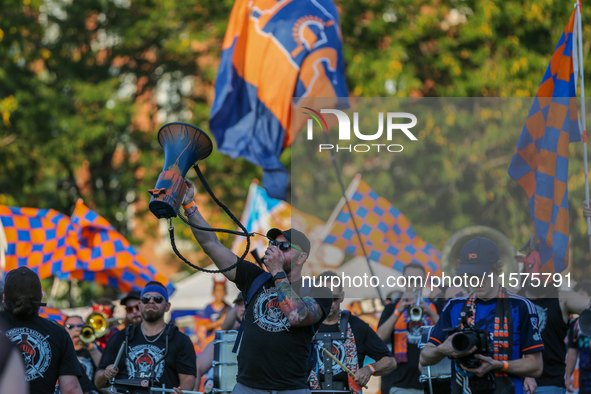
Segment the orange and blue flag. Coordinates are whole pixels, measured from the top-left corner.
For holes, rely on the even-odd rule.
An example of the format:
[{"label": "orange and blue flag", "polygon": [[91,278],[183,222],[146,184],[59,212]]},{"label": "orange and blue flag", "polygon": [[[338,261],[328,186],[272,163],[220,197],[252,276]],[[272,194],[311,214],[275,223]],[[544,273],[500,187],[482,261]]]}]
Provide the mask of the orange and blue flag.
[{"label": "orange and blue flag", "polygon": [[[441,255],[437,249],[423,240],[418,236],[405,216],[400,211],[384,198],[380,196],[364,181],[359,180],[359,184],[350,200],[351,209],[354,213],[355,221],[369,259],[402,272],[405,265],[412,263],[419,263],[432,275],[441,275],[440,263]],[[347,205],[344,205],[337,217],[328,235],[324,238],[323,243],[337,246],[352,255],[363,255],[363,250],[360,245]]]},{"label": "orange and blue flag", "polygon": [[576,94],[576,76],[574,72],[573,55],[576,45],[573,39],[573,29],[575,25],[576,8],[559,41],[535,98],[524,126],[508,171],[509,175],[524,189],[529,200],[530,210],[538,243],[543,272],[562,272],[568,265],[569,218],[568,195],[569,142],[581,141],[581,134],[578,121]]},{"label": "orange and blue flag", "polygon": [[54,276],[60,279],[74,279],[94,282],[115,287],[124,292],[143,289],[149,280],[156,280],[168,287],[170,293],[175,290],[168,279],[154,270],[142,256],[138,255],[126,239],[119,233],[102,217],[87,207],[79,199],[71,218],[52,209],[19,208],[0,205],[0,219],[4,228],[7,244],[5,272],[23,266],[27,266],[36,272],[42,279]]},{"label": "orange and blue flag", "polygon": [[67,318],[67,315],[60,310],[55,308],[41,306],[39,312],[39,316],[47,319],[52,320],[62,325],[64,324]]},{"label": "orange and blue flag", "polygon": [[348,96],[344,72],[344,62],[337,9],[332,0],[285,0],[281,1],[249,0],[237,0],[234,5],[222,47],[221,61],[215,86],[215,97],[210,116],[210,128],[220,151],[234,157],[243,157],[264,169],[263,186],[272,198],[285,199],[288,180],[288,173],[278,159],[282,151],[290,145],[297,131],[291,129],[292,97],[303,97],[342,98]]}]

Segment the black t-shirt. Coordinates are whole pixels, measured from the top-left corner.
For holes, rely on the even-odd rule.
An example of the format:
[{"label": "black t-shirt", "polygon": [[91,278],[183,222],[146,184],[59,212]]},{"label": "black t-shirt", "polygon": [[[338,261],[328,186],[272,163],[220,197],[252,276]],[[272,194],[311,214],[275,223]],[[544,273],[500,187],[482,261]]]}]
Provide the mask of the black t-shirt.
[{"label": "black t-shirt", "polygon": [[95,364],[88,350],[83,348],[84,349],[77,350],[76,354],[82,368],[83,375],[84,375],[89,379],[80,379],[81,387],[82,385],[83,392],[87,392],[91,390],[99,391],[97,387],[94,384],[94,375],[97,369]]},{"label": "black t-shirt", "polygon": [[[145,337],[140,326],[130,326],[129,341],[127,348],[127,353],[122,356],[118,366],[119,372],[115,379],[133,379],[148,378],[153,370],[154,386],[159,388],[166,384],[166,388],[178,387],[180,383],[179,374],[196,376],[196,357],[193,345],[188,336],[180,332],[176,326],[171,326],[169,333],[168,350],[166,352],[166,331],[159,336],[149,336]],[[108,366],[114,363],[118,352],[126,336],[126,329],[115,334],[108,342],[98,367],[99,370],[103,370]]]},{"label": "black t-shirt", "polygon": [[26,379],[29,383],[30,392],[37,394],[54,394],[55,386],[59,376],[71,375],[80,377],[82,372],[70,337],[65,328],[54,322],[37,316],[24,320],[19,319],[6,311],[2,311],[0,316],[4,321],[5,335],[17,346],[24,360],[26,373]]},{"label": "black t-shirt", "polygon": [[535,379],[538,387],[550,386],[565,387],[565,378],[564,380],[566,366],[565,361],[567,350],[564,341],[567,336],[569,328],[569,324],[564,321],[562,311],[558,297],[558,293],[556,293],[556,298],[549,298],[529,299],[535,306],[539,317],[538,324],[545,350],[542,354],[543,358],[543,372],[541,377]]},{"label": "black t-shirt", "polygon": [[[393,357],[387,346],[370,327],[367,323],[355,316],[351,315],[349,321],[354,338],[357,351],[358,363],[358,369],[363,366],[366,354],[377,361],[384,357]],[[323,341],[319,340],[316,347],[319,373],[319,380],[324,382],[324,362]],[[332,347],[333,351],[338,351],[335,355],[339,361],[346,365],[346,355],[345,347],[342,340],[338,339],[333,339]],[[333,381],[348,381],[347,374],[340,365],[332,360]],[[318,331],[319,333],[332,332],[339,332],[339,323],[333,324],[322,324]]]},{"label": "black t-shirt", "polygon": [[[324,318],[314,326],[292,327],[280,308],[274,281],[270,278],[257,291],[248,304],[244,316],[244,329],[238,356],[238,371],[237,382],[252,388],[271,390],[302,389],[308,388],[307,384],[308,370],[307,366],[313,335],[330,310],[332,302],[332,294],[328,288],[311,288],[307,297],[314,298],[324,312]],[[241,260],[237,267],[235,283],[246,297],[251,283],[264,271],[252,263]],[[309,289],[301,289],[301,280],[292,284],[292,288],[303,295]]]},{"label": "black t-shirt", "polygon": [[[388,393],[391,387],[418,389],[422,390],[423,387],[419,380],[420,372],[418,368],[420,357],[420,350],[417,343],[412,343],[412,341],[407,341],[407,363],[398,363],[397,368],[388,375],[382,377],[382,381],[381,385],[383,393]],[[398,305],[398,299],[396,301],[386,305],[382,313],[378,326],[381,326],[394,312]],[[389,342],[393,344],[393,331]]]}]

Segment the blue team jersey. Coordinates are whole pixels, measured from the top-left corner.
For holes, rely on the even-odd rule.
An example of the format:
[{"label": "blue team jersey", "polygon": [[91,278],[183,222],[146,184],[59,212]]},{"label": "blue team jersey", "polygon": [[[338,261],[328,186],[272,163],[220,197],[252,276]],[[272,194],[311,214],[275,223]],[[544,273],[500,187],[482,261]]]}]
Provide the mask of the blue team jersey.
[{"label": "blue team jersey", "polygon": [[[519,359],[523,355],[543,351],[544,347],[538,327],[538,317],[536,308],[532,302],[516,294],[509,292],[513,326],[513,346],[511,360]],[[440,345],[452,333],[444,330],[457,326],[461,311],[468,298],[457,298],[449,301],[443,309],[439,320],[432,332],[428,341],[436,346]],[[476,308],[475,325],[477,329],[486,329],[490,332],[494,333],[494,323],[497,301],[496,297],[488,301],[476,300]],[[521,377],[512,377],[515,388],[515,394],[523,394],[523,383]],[[455,376],[455,365],[451,368]],[[454,376],[452,383],[456,381]]]}]

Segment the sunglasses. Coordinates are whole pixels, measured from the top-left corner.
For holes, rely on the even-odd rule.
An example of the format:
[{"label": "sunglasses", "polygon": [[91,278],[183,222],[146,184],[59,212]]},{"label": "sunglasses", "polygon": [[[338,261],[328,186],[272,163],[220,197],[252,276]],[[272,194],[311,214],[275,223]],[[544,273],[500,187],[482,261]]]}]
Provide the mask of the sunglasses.
[{"label": "sunglasses", "polygon": [[[126,306],[125,308],[127,313],[133,313],[135,311],[139,311],[139,307],[136,303],[136,305],[130,306]],[[149,300],[148,301],[149,303]]]},{"label": "sunglasses", "polygon": [[281,251],[287,251],[292,247],[297,250],[302,251],[302,250],[299,246],[291,244],[290,242],[285,242],[273,240],[270,240],[269,243],[270,246],[274,246],[278,247]]},{"label": "sunglasses", "polygon": [[159,295],[155,295],[153,296],[143,296],[141,299],[141,303],[144,304],[148,304],[152,299],[156,304],[160,304],[164,301],[164,297],[163,297]]},{"label": "sunglasses", "polygon": [[78,328],[82,328],[85,327],[85,324],[67,324],[64,326],[68,329]]}]

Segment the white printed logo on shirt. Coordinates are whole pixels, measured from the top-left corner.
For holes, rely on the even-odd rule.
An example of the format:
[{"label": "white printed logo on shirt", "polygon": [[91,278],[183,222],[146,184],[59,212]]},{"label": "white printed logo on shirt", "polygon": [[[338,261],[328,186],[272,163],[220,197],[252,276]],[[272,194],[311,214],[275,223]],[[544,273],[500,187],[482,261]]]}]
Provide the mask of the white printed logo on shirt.
[{"label": "white printed logo on shirt", "polygon": [[163,374],[165,361],[159,362],[163,356],[164,350],[152,345],[147,344],[143,344],[129,348],[129,357],[126,361],[126,365],[128,370],[129,379],[144,378],[150,378],[152,370],[154,372],[154,378],[158,381]]},{"label": "white printed logo on shirt", "polygon": [[253,315],[254,313],[254,321],[258,326],[266,331],[273,332],[288,331],[290,326],[287,318],[280,309],[276,288],[273,287],[269,289],[265,289],[258,295],[254,304]]},{"label": "white printed logo on shirt", "polygon": [[49,335],[45,337],[37,331],[24,327],[17,327],[6,332],[6,336],[14,343],[15,343],[21,354],[25,363],[26,375],[26,381],[34,380],[38,378],[42,378],[50,365],[52,356],[51,347],[47,339]]},{"label": "white printed logo on shirt", "polygon": [[[346,360],[345,359],[346,351],[342,340],[334,339],[332,342],[332,347],[331,352],[341,363],[345,364]],[[323,350],[324,346],[324,340],[317,340],[315,348],[317,355],[319,373],[324,374],[324,357],[325,355]],[[342,367],[333,360],[332,361],[332,372],[333,376],[338,374],[344,371]]]},{"label": "white printed logo on shirt", "polygon": [[539,319],[539,324],[538,324],[540,335],[546,326],[547,322],[547,308],[544,308],[538,305],[535,305],[536,307]]}]

